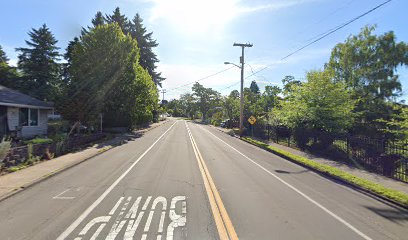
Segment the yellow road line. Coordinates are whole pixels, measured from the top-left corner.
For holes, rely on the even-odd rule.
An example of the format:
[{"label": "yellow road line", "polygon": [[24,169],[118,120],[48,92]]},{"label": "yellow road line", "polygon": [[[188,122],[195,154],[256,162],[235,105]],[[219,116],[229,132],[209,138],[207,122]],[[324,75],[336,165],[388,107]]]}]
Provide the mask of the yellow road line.
[{"label": "yellow road line", "polygon": [[186,122],[185,123],[190,139],[199,167],[204,183],[205,188],[208,196],[212,212],[220,238],[221,240],[228,239],[234,240],[238,240],[238,237],[222,201],[219,193],[210,174],[196,143]]}]

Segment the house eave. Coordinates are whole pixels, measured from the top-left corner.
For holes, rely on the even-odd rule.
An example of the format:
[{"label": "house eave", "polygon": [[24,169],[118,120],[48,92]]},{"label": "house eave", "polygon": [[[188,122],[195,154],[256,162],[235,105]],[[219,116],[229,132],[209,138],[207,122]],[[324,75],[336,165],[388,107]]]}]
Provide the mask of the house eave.
[{"label": "house eave", "polygon": [[42,106],[30,105],[20,104],[10,103],[0,102],[0,105],[3,106],[15,107],[22,108],[29,108],[46,109],[51,110],[55,108],[51,107]]}]

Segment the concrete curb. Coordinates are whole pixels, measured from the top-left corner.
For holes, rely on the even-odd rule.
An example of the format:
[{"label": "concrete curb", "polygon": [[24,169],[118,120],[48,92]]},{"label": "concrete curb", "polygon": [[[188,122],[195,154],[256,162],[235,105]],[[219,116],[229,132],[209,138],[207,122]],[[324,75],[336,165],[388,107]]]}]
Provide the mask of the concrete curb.
[{"label": "concrete curb", "polygon": [[[269,152],[283,158],[284,159],[301,166],[318,174],[330,180],[333,180],[342,183],[342,184],[352,188],[353,189],[375,198],[378,200],[383,201],[387,201],[385,202],[391,203],[399,207],[406,209],[408,209],[408,205],[405,205],[394,200],[381,195],[377,193],[371,191],[359,185],[352,183],[349,182],[339,177],[331,175],[327,173],[311,167],[294,160],[286,156],[278,154],[267,149],[258,146],[250,142],[246,141],[238,136],[235,135],[231,137],[234,137],[241,140],[242,141],[252,145]],[[225,131],[221,130],[211,125],[209,125],[213,128],[223,133],[228,135]]]},{"label": "concrete curb", "polygon": [[[86,161],[90,159],[100,155],[118,146],[123,145],[121,144],[117,145],[114,145],[108,149],[103,151],[99,151],[95,154],[91,156],[87,157],[80,161],[67,165],[48,174],[44,175],[33,181],[17,188],[12,191],[1,196],[0,197],[0,202],[13,196],[14,195],[43,181],[65,171]],[[162,123],[150,128],[144,129],[135,132],[137,132],[144,133],[154,129],[165,124],[166,123],[170,121],[168,120],[162,122]]]}]

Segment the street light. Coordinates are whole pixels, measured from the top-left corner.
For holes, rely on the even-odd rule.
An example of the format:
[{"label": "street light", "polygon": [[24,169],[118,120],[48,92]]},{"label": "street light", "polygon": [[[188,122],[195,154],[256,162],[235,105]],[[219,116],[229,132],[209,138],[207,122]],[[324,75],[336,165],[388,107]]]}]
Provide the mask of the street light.
[{"label": "street light", "polygon": [[224,64],[231,64],[241,69],[241,83],[240,102],[240,127],[239,125],[240,131],[240,136],[244,135],[243,134],[243,124],[244,98],[243,93],[244,73],[244,67],[245,63],[244,58],[244,51],[245,47],[251,47],[254,45],[247,43],[248,44],[238,43],[234,43],[233,46],[236,46],[241,47],[242,51],[242,53],[240,59],[241,66],[239,66],[236,64],[228,62],[224,62]]},{"label": "street light", "polygon": [[234,63],[228,62],[224,62],[224,64],[228,65],[229,64],[233,65],[241,69],[241,66],[238,65]]}]

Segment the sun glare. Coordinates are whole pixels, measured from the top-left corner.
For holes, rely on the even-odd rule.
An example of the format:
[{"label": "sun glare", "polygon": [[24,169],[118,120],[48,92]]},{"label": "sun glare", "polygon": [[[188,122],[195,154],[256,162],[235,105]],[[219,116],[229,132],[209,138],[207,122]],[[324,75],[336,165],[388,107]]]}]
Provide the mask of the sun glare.
[{"label": "sun glare", "polygon": [[153,21],[161,19],[166,21],[175,26],[181,31],[188,32],[189,34],[194,33],[198,34],[202,33],[206,33],[209,31],[213,31],[220,30],[238,14],[238,10],[237,6],[238,2],[237,0],[225,0],[221,1],[217,0],[195,1],[187,0],[177,0],[173,1],[159,0],[154,0],[154,6],[152,10],[151,19]]}]

